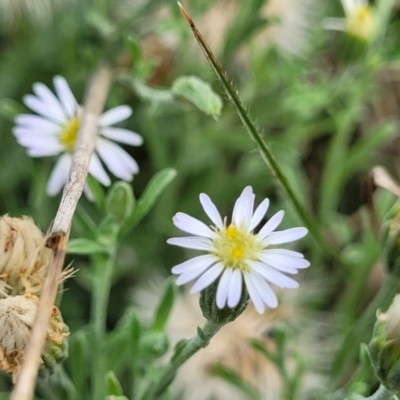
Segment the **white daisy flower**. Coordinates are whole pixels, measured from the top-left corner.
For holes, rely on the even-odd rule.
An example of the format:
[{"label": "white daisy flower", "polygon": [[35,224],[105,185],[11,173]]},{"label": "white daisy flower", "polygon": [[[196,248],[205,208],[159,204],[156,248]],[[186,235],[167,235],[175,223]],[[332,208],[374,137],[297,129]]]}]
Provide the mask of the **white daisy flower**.
[{"label": "white daisy flower", "polygon": [[325,18],[323,22],[323,26],[328,29],[345,31],[350,35],[365,41],[371,40],[374,36],[377,30],[377,23],[376,14],[373,8],[368,4],[368,0],[341,0],[345,14],[345,18]]},{"label": "white daisy flower", "polygon": [[310,264],[301,253],[275,247],[278,245],[295,241],[305,236],[308,232],[306,228],[300,227],[274,232],[283,219],[284,211],[278,211],[257,233],[253,232],[265,215],[269,206],[269,200],[265,199],[253,212],[254,198],[253,189],[249,186],[243,190],[234,207],[231,224],[227,224],[226,219],[223,221],[216,207],[209,197],[205,193],[200,194],[200,201],[203,209],[214,225],[210,228],[202,222],[184,213],[177,213],[173,218],[174,226],[194,236],[172,238],[166,241],[170,244],[186,248],[206,251],[207,254],[198,256],[172,268],[172,273],[178,275],[176,284],[181,285],[194,281],[191,293],[198,293],[220,278],[216,297],[216,305],[221,309],[227,306],[233,308],[237,306],[241,297],[243,282],[255,307],[259,313],[263,313],[266,305],[274,309],[278,303],[277,298],[271,288],[270,283],[282,288],[293,288],[298,287],[298,283],[284,274],[296,274],[298,270],[309,266]]},{"label": "white daisy flower", "polygon": [[[26,95],[23,99],[25,105],[39,115],[25,114],[18,115],[15,119],[16,125],[13,132],[19,144],[27,148],[28,154],[33,157],[42,157],[60,155],[54,167],[47,185],[47,193],[52,196],[56,195],[66,183],[71,165],[72,155],[81,121],[82,108],[78,104],[66,80],[59,75],[53,78],[56,96],[48,87],[41,83],[34,83],[33,88],[34,95]],[[129,130],[111,126],[130,117],[132,111],[129,106],[123,105],[111,109],[103,113],[98,120],[98,135],[94,153],[91,158],[88,172],[103,185],[108,186],[112,183],[101,162],[105,164],[111,173],[122,180],[131,181],[133,177],[139,170],[137,163],[129,154],[113,141],[135,146],[141,145],[143,141],[140,135]]]}]

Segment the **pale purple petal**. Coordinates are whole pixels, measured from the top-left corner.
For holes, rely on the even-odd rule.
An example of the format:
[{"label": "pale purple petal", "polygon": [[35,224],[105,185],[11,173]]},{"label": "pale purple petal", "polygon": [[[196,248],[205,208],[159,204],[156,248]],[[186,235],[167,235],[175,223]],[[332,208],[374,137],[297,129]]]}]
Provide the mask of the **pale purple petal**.
[{"label": "pale purple petal", "polygon": [[254,284],[250,274],[247,272],[244,273],[244,278],[247,290],[252,301],[258,313],[262,314],[265,310],[265,306],[263,301],[257,289]]},{"label": "pale purple petal", "polygon": [[125,129],[113,127],[105,127],[100,129],[100,134],[105,137],[109,139],[133,146],[140,146],[143,142],[143,138],[138,133]]},{"label": "pale purple petal", "polygon": [[132,113],[132,109],[128,106],[126,105],[122,105],[113,108],[103,113],[100,117],[98,121],[98,126],[103,127],[110,126],[121,121],[125,120],[130,117]]},{"label": "pale purple petal", "polygon": [[65,114],[70,118],[77,117],[78,106],[77,102],[67,82],[64,77],[60,76],[55,76],[53,81],[57,95],[63,107]]},{"label": "pale purple petal", "polygon": [[229,286],[228,298],[227,303],[228,307],[233,308],[237,306],[241,297],[242,291],[242,274],[239,269],[234,269],[232,275],[231,280]]},{"label": "pale purple petal", "polygon": [[196,282],[191,289],[191,293],[197,293],[203,290],[214,282],[221,274],[224,269],[224,267],[222,263],[217,263],[211,267],[202,275],[200,277]]},{"label": "pale purple petal", "polygon": [[185,248],[193,249],[198,250],[213,251],[214,247],[212,243],[209,239],[207,239],[196,237],[174,237],[176,238],[171,238],[167,240],[167,243],[173,245]]},{"label": "pale purple petal", "polygon": [[218,307],[218,308],[222,309],[226,306],[228,294],[230,286],[231,278],[233,270],[230,268],[226,268],[221,277],[220,281],[218,285],[216,297],[216,303]]},{"label": "pale purple petal", "polygon": [[210,266],[214,263],[218,261],[218,258],[212,255],[208,254],[204,255],[201,255],[193,258],[175,266],[171,270],[173,274],[180,274],[193,269],[197,269],[200,266],[205,265]]},{"label": "pale purple petal", "polygon": [[103,185],[108,187],[111,183],[111,181],[109,177],[103,167],[99,159],[95,153],[93,153],[90,160],[89,167],[89,173],[98,181]]},{"label": "pale purple petal", "polygon": [[47,185],[46,191],[48,195],[53,196],[57,195],[60,191],[67,181],[71,165],[71,157],[68,153],[64,153],[66,154],[61,155],[53,169],[48,182]]},{"label": "pale purple petal", "polygon": [[266,250],[267,253],[272,254],[282,255],[297,258],[304,258],[304,256],[302,253],[287,249],[271,248],[273,249],[270,249]]},{"label": "pale purple petal", "polygon": [[173,218],[173,222],[176,227],[184,232],[198,236],[201,236],[209,238],[213,238],[216,234],[208,227],[202,222],[184,213],[178,212]]},{"label": "pale purple petal", "polygon": [[244,225],[245,227],[249,226],[253,212],[253,207],[255,196],[253,193],[251,186],[247,186],[242,192],[238,199],[236,200],[233,211],[232,216],[232,223],[237,227]]},{"label": "pale purple petal", "polygon": [[257,208],[254,213],[251,219],[248,229],[249,232],[256,228],[261,221],[265,215],[268,209],[269,205],[269,199],[265,199]]},{"label": "pale purple petal", "polygon": [[131,181],[133,177],[139,170],[139,168],[135,160],[124,150],[119,146],[105,139],[98,139],[98,143],[96,149],[99,155],[110,171],[117,177],[123,180],[127,181]]},{"label": "pale purple petal", "polygon": [[297,240],[305,236],[308,232],[307,228],[301,227],[292,228],[282,231],[274,232],[264,239],[263,243],[267,245],[274,245],[292,242]]},{"label": "pale purple petal", "polygon": [[257,235],[259,239],[262,239],[266,237],[277,228],[282,221],[282,220],[284,216],[284,211],[281,210],[272,216],[268,221],[262,228]]},{"label": "pale purple petal", "polygon": [[219,230],[223,230],[223,224],[221,216],[213,202],[211,200],[209,196],[203,193],[199,195],[200,201],[200,202],[206,214]]}]

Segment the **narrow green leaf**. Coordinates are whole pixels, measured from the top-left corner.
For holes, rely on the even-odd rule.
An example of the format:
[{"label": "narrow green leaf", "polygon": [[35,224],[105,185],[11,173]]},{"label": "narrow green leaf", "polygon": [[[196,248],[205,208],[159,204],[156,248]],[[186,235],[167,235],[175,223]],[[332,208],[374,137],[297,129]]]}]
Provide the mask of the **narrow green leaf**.
[{"label": "narrow green leaf", "polygon": [[67,253],[72,254],[79,254],[84,255],[97,254],[106,253],[107,251],[104,245],[98,243],[89,239],[81,238],[76,238],[78,239],[73,239],[69,241]]},{"label": "narrow green leaf", "polygon": [[168,185],[176,176],[176,170],[169,168],[167,168],[155,174],[147,186],[142,196],[138,201],[136,206],[132,213],[124,224],[121,230],[121,234],[124,235],[133,229],[147,214],[151,209],[157,199]]},{"label": "narrow green leaf", "polygon": [[151,330],[158,331],[160,332],[164,330],[165,325],[167,322],[174,303],[176,292],[176,286],[173,279],[169,279],[166,286],[163,294],[156,310],[153,322],[151,326]]},{"label": "narrow green leaf", "polygon": [[237,389],[246,396],[249,400],[260,400],[261,396],[257,390],[243,380],[236,372],[229,368],[222,365],[211,365],[208,369],[209,373],[222,379]]},{"label": "narrow green leaf", "polygon": [[107,384],[108,388],[108,394],[110,395],[119,396],[123,396],[123,392],[122,387],[120,383],[115,375],[113,371],[108,371],[106,375]]},{"label": "narrow green leaf", "polygon": [[223,104],[220,96],[214,92],[210,84],[195,76],[181,76],[175,80],[171,88],[172,92],[175,96],[181,96],[193,104],[202,111],[216,119],[220,116]]}]

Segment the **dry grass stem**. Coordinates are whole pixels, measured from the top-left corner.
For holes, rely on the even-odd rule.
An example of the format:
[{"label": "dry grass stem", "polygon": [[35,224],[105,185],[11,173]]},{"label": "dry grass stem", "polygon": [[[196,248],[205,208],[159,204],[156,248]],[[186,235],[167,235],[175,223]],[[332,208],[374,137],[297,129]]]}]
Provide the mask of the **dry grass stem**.
[{"label": "dry grass stem", "polygon": [[36,378],[41,361],[41,354],[44,347],[47,329],[56,296],[66,252],[71,223],[78,201],[81,196],[87,176],[90,159],[94,150],[97,130],[97,120],[103,109],[112,79],[112,72],[108,66],[102,65],[94,74],[90,83],[85,100],[81,128],[78,135],[68,180],[63,192],[59,208],[51,228],[46,245],[52,249],[52,253],[47,276],[44,283],[39,305],[25,359],[17,382],[9,400],[29,400],[33,398]]}]

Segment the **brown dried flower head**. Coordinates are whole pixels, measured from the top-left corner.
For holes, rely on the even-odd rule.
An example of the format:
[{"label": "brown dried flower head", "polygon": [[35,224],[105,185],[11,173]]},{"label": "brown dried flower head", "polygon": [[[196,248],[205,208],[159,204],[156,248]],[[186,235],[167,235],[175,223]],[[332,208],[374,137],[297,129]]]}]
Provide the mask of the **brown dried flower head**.
[{"label": "brown dried flower head", "polygon": [[8,294],[13,295],[27,293],[36,294],[40,291],[42,283],[44,279],[50,254],[50,250],[44,246],[45,240],[43,233],[41,231],[29,217],[15,218],[6,215],[0,218],[0,295],[5,296]]},{"label": "brown dried flower head", "polygon": [[[0,369],[6,372],[12,373],[13,381],[16,382],[24,357],[27,344],[28,345],[31,332],[33,326],[39,300],[37,296],[26,294],[25,295],[11,296],[4,299],[0,299]],[[68,329],[62,321],[58,308],[54,307],[47,332],[45,353],[42,355],[42,359],[46,361],[46,349],[51,349],[54,354],[53,346],[58,346],[62,350],[65,348],[66,338],[69,334]]]}]

